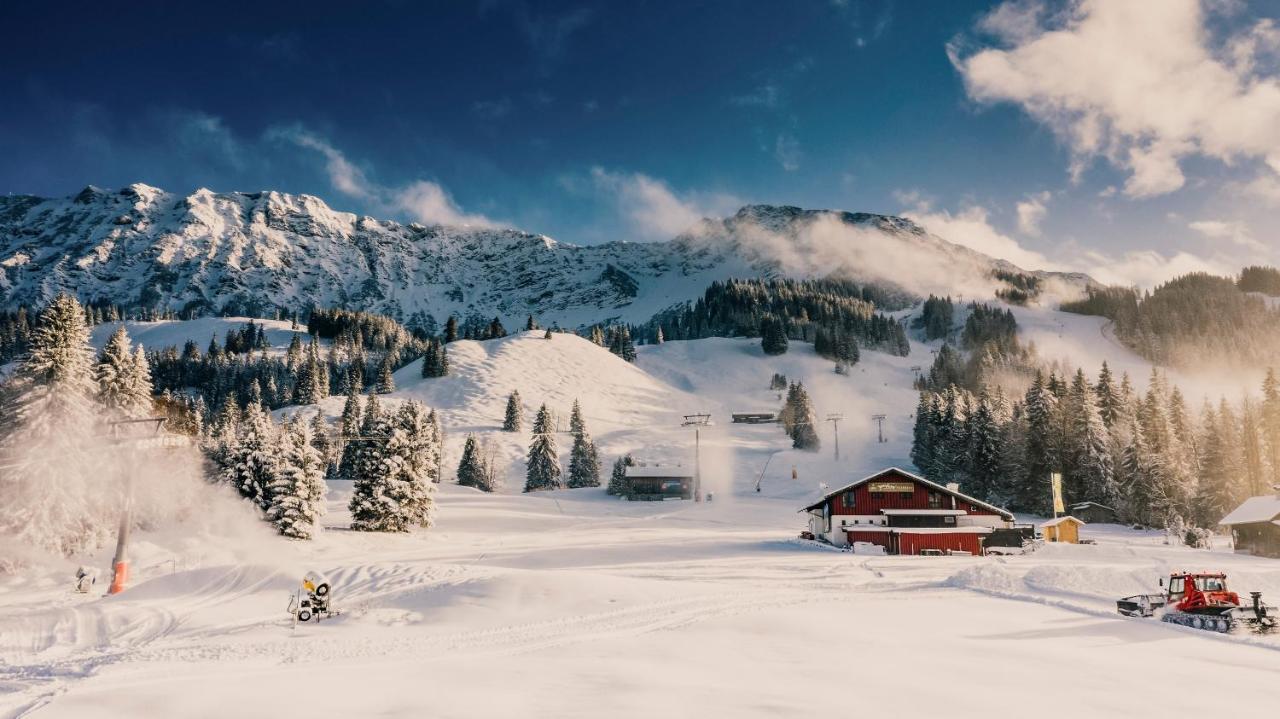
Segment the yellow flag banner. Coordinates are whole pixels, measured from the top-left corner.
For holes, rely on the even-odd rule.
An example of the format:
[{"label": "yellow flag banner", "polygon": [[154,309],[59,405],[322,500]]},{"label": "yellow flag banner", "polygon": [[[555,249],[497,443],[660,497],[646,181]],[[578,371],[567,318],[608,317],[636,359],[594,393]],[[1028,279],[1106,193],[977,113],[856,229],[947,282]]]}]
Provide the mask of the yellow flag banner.
[{"label": "yellow flag banner", "polygon": [[1053,502],[1053,511],[1057,514],[1065,513],[1065,509],[1062,494],[1062,477],[1061,473],[1051,473],[1051,479]]}]

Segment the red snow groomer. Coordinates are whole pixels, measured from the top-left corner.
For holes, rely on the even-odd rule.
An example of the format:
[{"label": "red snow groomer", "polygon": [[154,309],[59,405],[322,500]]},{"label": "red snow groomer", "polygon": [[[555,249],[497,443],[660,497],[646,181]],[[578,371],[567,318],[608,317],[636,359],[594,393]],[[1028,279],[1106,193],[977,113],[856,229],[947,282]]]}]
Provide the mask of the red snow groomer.
[{"label": "red snow groomer", "polygon": [[1137,595],[1117,600],[1117,611],[1124,616],[1149,617],[1159,614],[1161,621],[1225,634],[1243,626],[1259,632],[1274,629],[1277,624],[1277,611],[1261,602],[1261,592],[1250,592],[1251,603],[1242,605],[1238,594],[1228,590],[1224,573],[1194,573],[1181,572],[1171,574],[1164,594]]}]

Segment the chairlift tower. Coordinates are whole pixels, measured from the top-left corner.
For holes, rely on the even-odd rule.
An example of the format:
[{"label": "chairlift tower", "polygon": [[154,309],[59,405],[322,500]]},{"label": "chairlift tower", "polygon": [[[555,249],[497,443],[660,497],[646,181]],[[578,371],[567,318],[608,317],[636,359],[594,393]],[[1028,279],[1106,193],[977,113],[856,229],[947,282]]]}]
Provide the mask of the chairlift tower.
[{"label": "chairlift tower", "polygon": [[877,422],[878,428],[878,443],[885,443],[885,438],[883,432],[883,422],[888,416],[884,414],[876,414],[871,416],[871,419]]},{"label": "chairlift tower", "polygon": [[833,422],[834,442],[834,459],[838,462],[840,458],[839,445],[839,434],[838,430],[839,422],[845,418],[843,414],[839,413],[827,414],[826,421]]},{"label": "chairlift tower", "polygon": [[706,413],[698,413],[683,416],[682,426],[686,427],[693,426],[695,433],[695,470],[694,497],[696,502],[702,502],[700,459],[700,428],[709,425],[711,415]]}]

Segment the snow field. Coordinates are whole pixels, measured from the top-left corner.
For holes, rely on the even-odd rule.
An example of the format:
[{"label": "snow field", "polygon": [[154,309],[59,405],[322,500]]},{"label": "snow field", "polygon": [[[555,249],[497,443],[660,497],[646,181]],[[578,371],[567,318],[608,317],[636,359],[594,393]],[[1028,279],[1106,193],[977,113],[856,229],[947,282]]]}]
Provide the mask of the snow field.
[{"label": "snow field", "polygon": [[[326,529],[314,542],[285,542],[261,522],[241,520],[239,503],[210,500],[211,514],[236,519],[138,533],[135,585],[119,597],[101,598],[110,547],[94,558],[104,577],[90,596],[69,593],[72,564],[0,582],[0,717],[276,716],[321,712],[336,716],[793,716],[805,714],[984,717],[1010,709],[1049,710],[1067,698],[1082,717],[1141,717],[1167,713],[1169,686],[1230,686],[1230,690],[1180,693],[1179,711],[1255,715],[1271,704],[1280,671],[1280,637],[1220,636],[1114,614],[1115,598],[1156,588],[1157,578],[1173,569],[1223,569],[1237,592],[1259,589],[1280,603],[1280,562],[1166,545],[1159,534],[1096,525],[1083,529],[1095,546],[1049,545],[1030,555],[1010,557],[863,557],[795,539],[805,522],[795,510],[820,492],[906,460],[914,402],[910,366],[930,363],[929,347],[914,344],[909,358],[866,352],[847,378],[799,342],[781,357],[764,357],[755,341],[722,338],[642,347],[633,366],[580,338],[535,332],[489,342],[451,343],[452,377],[424,380],[415,362],[396,374],[396,398],[417,397],[442,413],[448,438],[446,478],[451,476],[467,431],[496,443],[507,486],[492,495],[446,483],[438,494],[437,526],[426,532],[394,536],[347,531],[349,483],[331,482]],[[543,401],[566,417],[577,397],[606,469],[622,451],[648,461],[693,463],[692,431],[679,425],[684,414],[710,411],[716,424],[702,431],[703,474],[714,502],[627,503],[607,496],[602,488],[520,494],[531,415]],[[729,412],[778,409],[782,402],[766,386],[773,371],[806,382],[819,418],[841,411],[841,461],[833,460],[832,426],[821,421],[822,452],[795,452],[776,425],[730,425]],[[330,578],[339,617],[293,628],[284,612],[288,597],[308,569]],[[514,388],[522,393],[528,420],[521,434],[498,431],[507,393]],[[870,415],[889,414],[881,444]],[[336,417],[343,398],[328,398],[320,410]],[[562,461],[567,461],[570,436],[557,436]]]}]

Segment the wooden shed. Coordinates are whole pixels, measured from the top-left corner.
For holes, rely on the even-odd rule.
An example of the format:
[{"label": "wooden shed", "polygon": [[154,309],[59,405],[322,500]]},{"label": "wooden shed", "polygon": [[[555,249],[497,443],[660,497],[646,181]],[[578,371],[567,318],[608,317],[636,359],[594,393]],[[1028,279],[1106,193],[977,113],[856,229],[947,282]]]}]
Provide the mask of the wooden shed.
[{"label": "wooden shed", "polygon": [[1249,498],[1218,523],[1231,529],[1236,553],[1276,558],[1280,558],[1280,493]]},{"label": "wooden shed", "polygon": [[642,464],[626,467],[626,498],[631,501],[654,501],[692,499],[694,494],[695,482],[694,472],[678,465],[671,466],[657,465],[651,466]]},{"label": "wooden shed", "polygon": [[1085,522],[1073,516],[1067,515],[1043,523],[1041,527],[1044,540],[1048,542],[1056,542],[1078,544],[1080,540],[1079,531]]}]

